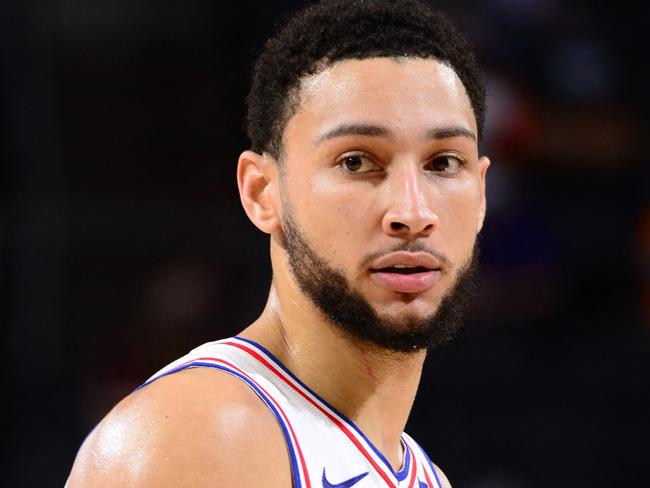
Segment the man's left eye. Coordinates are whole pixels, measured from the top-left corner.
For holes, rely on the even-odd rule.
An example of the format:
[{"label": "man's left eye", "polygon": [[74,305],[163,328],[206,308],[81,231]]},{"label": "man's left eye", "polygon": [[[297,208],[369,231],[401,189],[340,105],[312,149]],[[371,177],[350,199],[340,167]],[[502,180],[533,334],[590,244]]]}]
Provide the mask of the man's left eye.
[{"label": "man's left eye", "polygon": [[429,165],[429,169],[432,171],[449,174],[453,174],[459,172],[463,165],[464,165],[464,161],[460,157],[452,155],[439,155],[432,159]]}]

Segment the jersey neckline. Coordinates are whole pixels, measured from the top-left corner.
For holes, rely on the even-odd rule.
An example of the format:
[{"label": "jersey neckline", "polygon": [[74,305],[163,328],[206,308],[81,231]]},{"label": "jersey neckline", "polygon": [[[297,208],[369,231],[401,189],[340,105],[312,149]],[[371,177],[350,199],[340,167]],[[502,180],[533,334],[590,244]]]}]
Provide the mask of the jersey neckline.
[{"label": "jersey neckline", "polygon": [[367,444],[384,464],[389,471],[396,479],[398,483],[402,481],[408,476],[410,465],[414,460],[406,442],[403,436],[399,436],[403,451],[403,457],[402,466],[396,472],[387,459],[383,454],[355,423],[315,392],[282,363],[277,357],[266,348],[255,341],[239,336],[234,336],[233,338],[247,343],[257,348],[266,354],[272,361],[295,381],[340,418],[358,434],[362,437]]}]

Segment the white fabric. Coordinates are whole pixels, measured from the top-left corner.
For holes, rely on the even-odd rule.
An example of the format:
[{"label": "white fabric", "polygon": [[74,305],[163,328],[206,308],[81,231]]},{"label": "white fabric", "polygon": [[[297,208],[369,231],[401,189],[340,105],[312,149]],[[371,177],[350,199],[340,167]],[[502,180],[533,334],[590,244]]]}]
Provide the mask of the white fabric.
[{"label": "white fabric", "polygon": [[339,413],[302,383],[262,346],[246,339],[236,337],[202,345],[166,367],[150,378],[143,386],[165,375],[190,367],[210,367],[219,369],[239,378],[251,387],[272,411],[283,430],[291,462],[294,487],[355,488],[387,487],[400,488],[442,488],[432,465],[425,453],[413,439],[404,433],[402,437],[402,444],[405,448],[403,468],[397,472],[392,469],[384,457],[352,422]]}]

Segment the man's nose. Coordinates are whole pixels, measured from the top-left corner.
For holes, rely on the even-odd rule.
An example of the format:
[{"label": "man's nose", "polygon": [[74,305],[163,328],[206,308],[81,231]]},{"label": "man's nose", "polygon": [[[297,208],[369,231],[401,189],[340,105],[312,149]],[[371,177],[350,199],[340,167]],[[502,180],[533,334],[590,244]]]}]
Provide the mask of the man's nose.
[{"label": "man's nose", "polygon": [[382,221],[382,228],[387,235],[408,239],[422,238],[430,235],[439,224],[439,217],[433,209],[431,202],[434,190],[426,180],[420,169],[411,167],[396,171],[388,177],[387,197],[388,205]]}]

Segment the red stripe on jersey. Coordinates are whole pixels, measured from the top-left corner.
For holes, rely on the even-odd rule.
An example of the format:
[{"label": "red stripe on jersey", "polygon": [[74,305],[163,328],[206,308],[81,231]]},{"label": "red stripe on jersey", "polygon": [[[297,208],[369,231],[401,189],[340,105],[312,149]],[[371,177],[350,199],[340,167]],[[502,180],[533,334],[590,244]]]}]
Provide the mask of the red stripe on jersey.
[{"label": "red stripe on jersey", "polygon": [[411,479],[408,488],[413,488],[417,477],[416,475],[417,467],[416,458],[413,452],[407,444],[405,448],[409,449],[411,456],[411,468],[410,475]]},{"label": "red stripe on jersey", "polygon": [[430,488],[435,488],[439,485],[432,483],[432,482],[428,474],[427,473],[426,467],[423,468],[423,472],[424,472],[427,484]]}]

